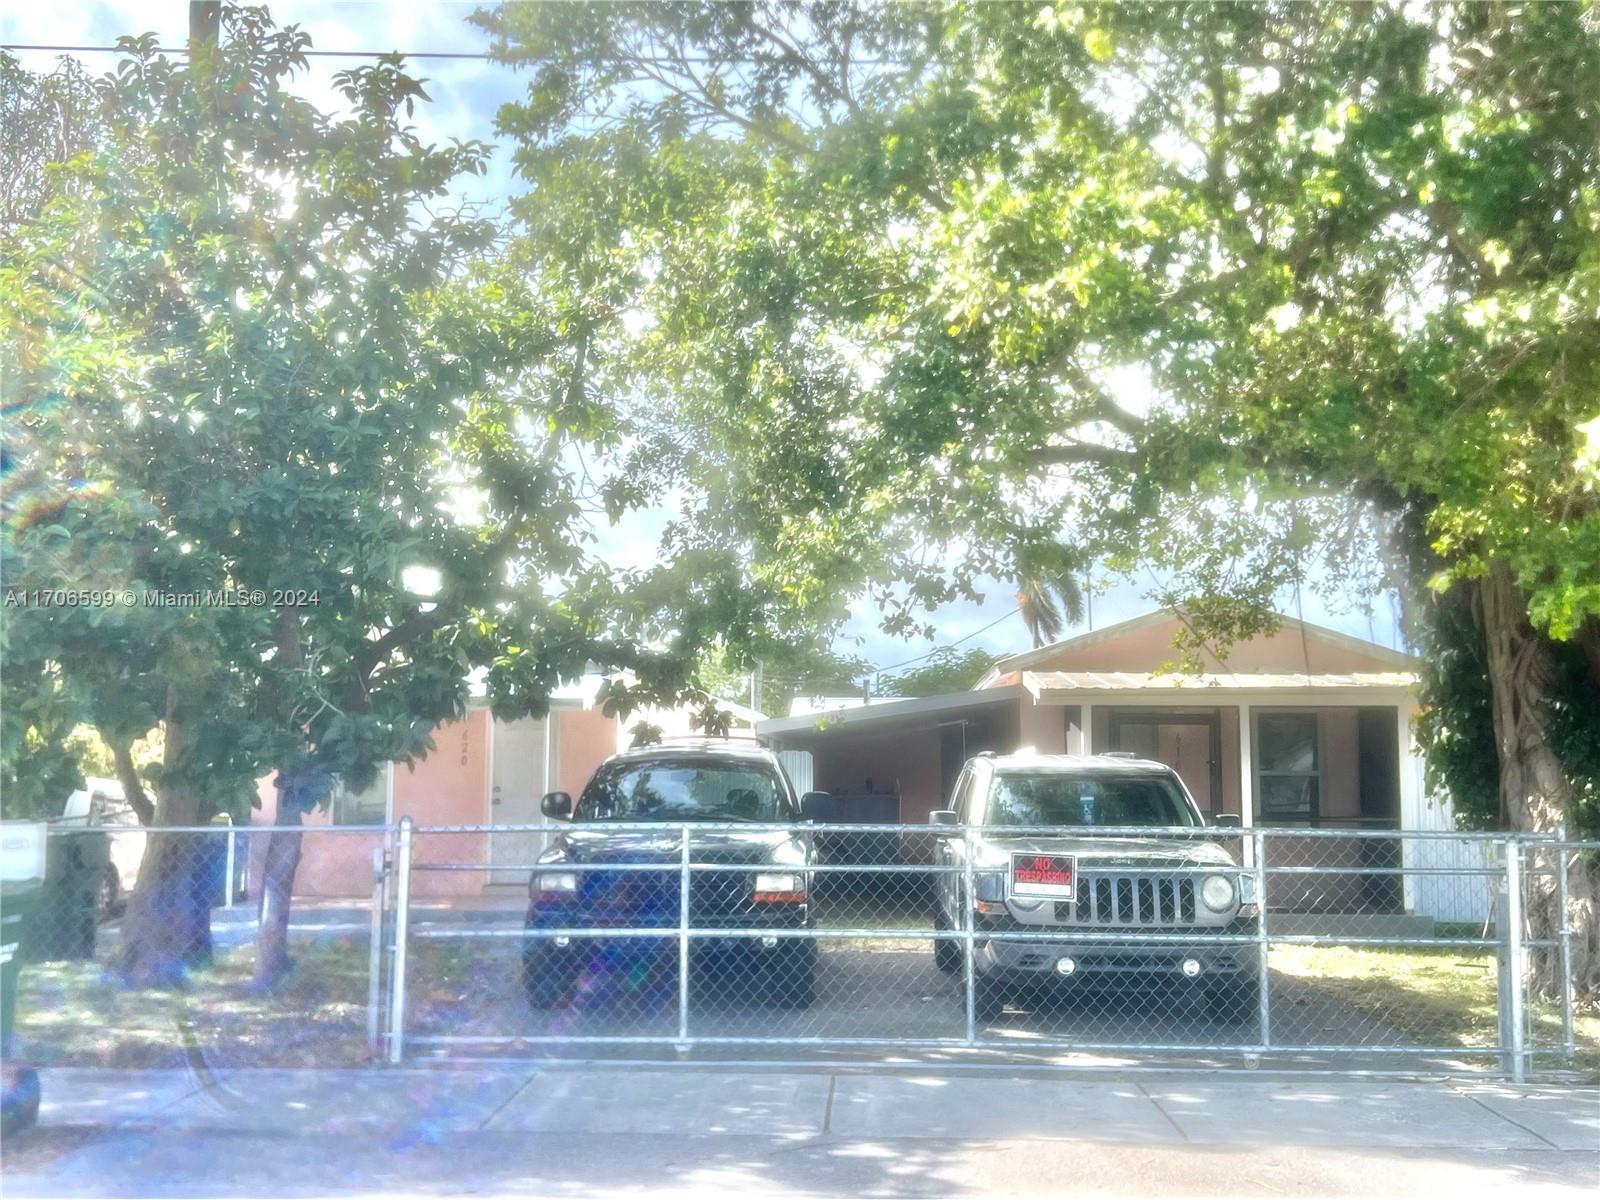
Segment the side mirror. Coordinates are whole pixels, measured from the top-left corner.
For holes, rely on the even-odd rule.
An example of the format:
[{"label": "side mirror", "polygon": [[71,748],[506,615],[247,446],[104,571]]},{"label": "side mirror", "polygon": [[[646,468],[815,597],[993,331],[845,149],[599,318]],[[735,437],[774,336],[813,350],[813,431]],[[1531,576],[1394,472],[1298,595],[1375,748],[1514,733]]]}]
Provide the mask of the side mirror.
[{"label": "side mirror", "polygon": [[954,826],[958,824],[957,813],[953,810],[934,810],[929,813],[929,821],[930,825],[942,827]]},{"label": "side mirror", "polygon": [[541,802],[541,810],[544,816],[554,819],[563,820],[570,819],[573,811],[573,804],[571,796],[567,792],[555,791],[544,795]]},{"label": "side mirror", "polygon": [[833,814],[833,796],[826,792],[812,791],[804,794],[799,802],[802,820],[810,822],[827,823]]},{"label": "side mirror", "polygon": [[1220,828],[1242,828],[1241,817],[1237,814],[1223,813],[1214,815],[1212,819],[1212,826]]}]

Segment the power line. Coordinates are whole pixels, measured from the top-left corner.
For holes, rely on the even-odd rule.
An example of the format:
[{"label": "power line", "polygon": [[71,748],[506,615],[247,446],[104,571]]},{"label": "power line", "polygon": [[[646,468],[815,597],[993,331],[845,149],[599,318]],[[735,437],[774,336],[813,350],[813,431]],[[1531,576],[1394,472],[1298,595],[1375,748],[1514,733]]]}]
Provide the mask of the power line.
[{"label": "power line", "polygon": [[[482,52],[409,52],[387,51],[325,50],[309,49],[299,52],[309,57],[380,57],[385,54],[401,53],[404,58],[425,59],[489,59],[489,55]],[[23,44],[0,44],[2,50],[80,53],[127,53],[127,48],[113,46]],[[155,52],[165,54],[188,55],[188,48],[155,47]]]},{"label": "power line", "polygon": [[[555,61],[547,59],[524,59],[509,61],[484,52],[407,52],[399,51],[308,49],[298,52],[308,57],[373,58],[393,54],[410,59],[484,60],[515,68]],[[598,57],[591,62],[632,63],[669,66],[681,64],[734,66],[764,64],[785,60],[798,63],[804,61],[791,56],[761,58],[702,56],[638,56]],[[125,47],[94,45],[17,44],[0,44],[0,50],[75,53],[129,53]],[[851,59],[852,66],[908,65],[900,60],[882,59]],[[153,50],[160,54],[188,55],[187,47],[158,47]]]},{"label": "power line", "polygon": [[1020,611],[1020,606],[1007,612],[987,625],[943,646],[936,647],[926,653],[893,665],[875,669],[875,675],[881,675],[923,660],[943,650],[950,649],[972,639],[1002,623]]}]

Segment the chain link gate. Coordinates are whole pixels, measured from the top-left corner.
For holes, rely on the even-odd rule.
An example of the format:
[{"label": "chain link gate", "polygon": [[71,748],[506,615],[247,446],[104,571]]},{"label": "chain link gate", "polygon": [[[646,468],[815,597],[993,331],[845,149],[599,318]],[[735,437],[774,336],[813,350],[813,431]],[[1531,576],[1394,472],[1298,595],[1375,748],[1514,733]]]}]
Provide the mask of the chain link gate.
[{"label": "chain link gate", "polygon": [[[1576,1053],[1565,868],[1600,844],[1529,835],[1298,829],[1095,829],[1093,839],[1122,847],[1111,859],[1082,856],[1069,901],[1052,900],[1049,920],[1018,921],[1011,870],[961,853],[942,863],[934,846],[973,843],[979,828],[813,824],[761,829],[759,836],[803,838],[815,856],[790,873],[728,863],[724,839],[755,836],[748,827],[704,823],[413,827],[403,821],[398,832],[387,1055],[496,1053],[739,1050],[773,1061],[787,1053],[949,1052],[1057,1062],[1061,1052],[1173,1064],[1228,1058],[1336,1071],[1396,1063],[1433,1071],[1487,1066],[1520,1081],[1536,1061],[1558,1062]],[[531,882],[526,896],[470,918],[435,917],[408,928],[409,879],[484,873],[487,865],[455,851],[492,832],[647,839],[649,855],[612,854],[595,861],[517,864]],[[1203,881],[1223,873],[1215,861],[1142,861],[1151,841],[1227,847],[1241,899],[1226,921],[1203,924]],[[553,875],[579,904],[542,906],[542,880]],[[761,893],[762,876],[803,876],[794,893]],[[805,915],[786,924],[773,915],[786,901]],[[1493,1012],[1491,1027],[1472,1026],[1461,1012]]]}]

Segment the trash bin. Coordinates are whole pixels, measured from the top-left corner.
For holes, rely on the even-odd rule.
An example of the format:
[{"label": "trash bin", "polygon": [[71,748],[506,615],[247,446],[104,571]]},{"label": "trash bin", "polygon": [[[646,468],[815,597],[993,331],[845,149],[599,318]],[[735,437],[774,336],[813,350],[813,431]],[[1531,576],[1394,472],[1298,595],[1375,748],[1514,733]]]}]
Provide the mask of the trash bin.
[{"label": "trash bin", "polygon": [[101,882],[110,862],[110,839],[102,829],[64,827],[48,838],[46,853],[47,867],[22,946],[27,961],[83,960],[92,958],[95,952]]},{"label": "trash bin", "polygon": [[0,1135],[8,1135],[33,1123],[38,1113],[40,1089],[36,1070],[15,1060],[11,1051],[18,998],[18,979],[23,960],[21,949],[43,892],[47,861],[45,823],[0,821]]}]

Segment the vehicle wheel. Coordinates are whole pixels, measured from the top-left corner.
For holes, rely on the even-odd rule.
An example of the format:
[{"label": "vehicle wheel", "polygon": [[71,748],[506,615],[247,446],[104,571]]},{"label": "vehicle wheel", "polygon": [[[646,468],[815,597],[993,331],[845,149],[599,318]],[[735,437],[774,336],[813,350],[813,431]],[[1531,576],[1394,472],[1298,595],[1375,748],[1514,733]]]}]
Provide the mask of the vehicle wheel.
[{"label": "vehicle wheel", "polygon": [[[959,971],[962,965],[961,947],[955,940],[935,939],[933,955],[936,968],[943,973],[953,973]],[[936,908],[933,923],[935,931],[945,931],[947,927],[942,915]]]},{"label": "vehicle wheel", "polygon": [[97,914],[101,920],[109,919],[121,911],[123,906],[120,881],[116,867],[110,863],[103,868],[97,890],[96,905]]},{"label": "vehicle wheel", "polygon": [[997,985],[979,978],[974,980],[974,1015],[977,1022],[986,1024],[997,1020],[1003,1013],[1006,1002],[1005,992]]},{"label": "vehicle wheel", "polygon": [[571,964],[537,948],[523,953],[522,974],[524,987],[531,1009],[544,1010],[557,1006],[569,995],[576,980],[576,973]]},{"label": "vehicle wheel", "polygon": [[1254,1021],[1257,1017],[1259,1000],[1257,986],[1253,979],[1232,979],[1211,985],[1206,994],[1206,1007],[1212,1017],[1227,1024],[1242,1025]]},{"label": "vehicle wheel", "polygon": [[771,998],[776,1007],[796,1010],[809,1008],[815,999],[816,987],[816,945],[808,940],[798,950],[783,954],[771,964]]}]

